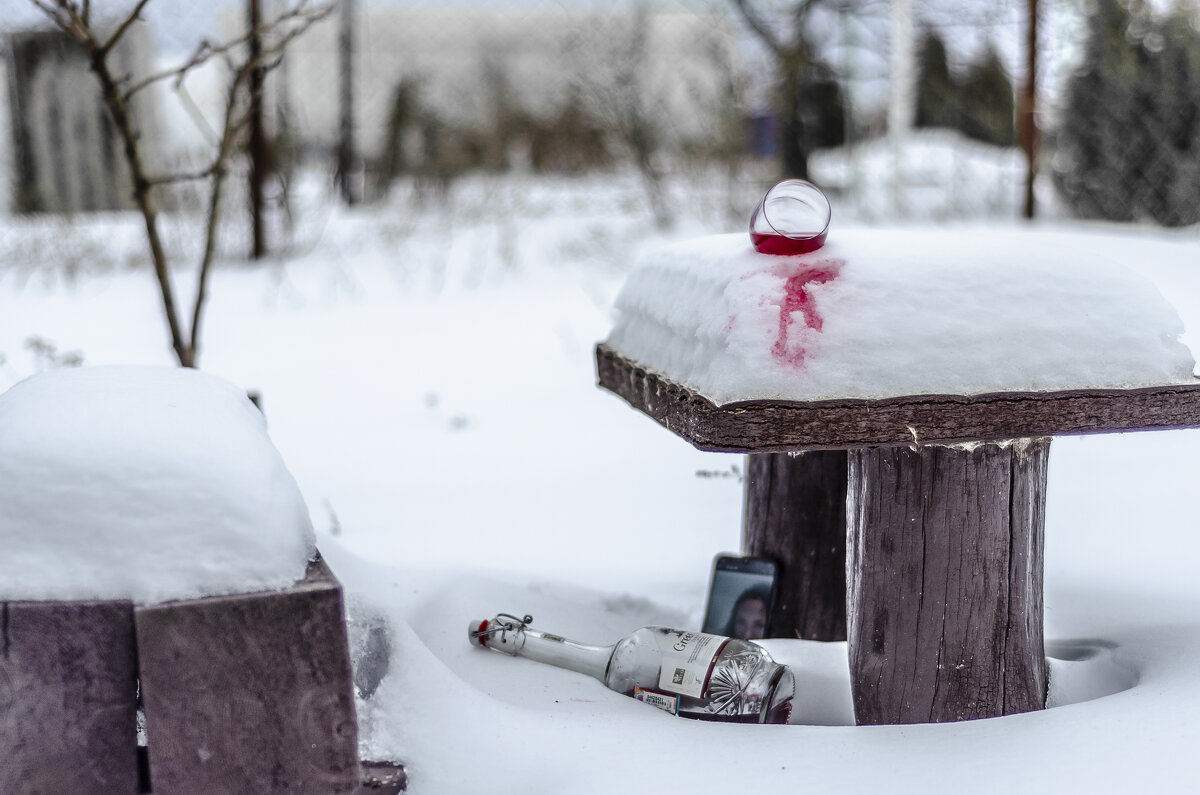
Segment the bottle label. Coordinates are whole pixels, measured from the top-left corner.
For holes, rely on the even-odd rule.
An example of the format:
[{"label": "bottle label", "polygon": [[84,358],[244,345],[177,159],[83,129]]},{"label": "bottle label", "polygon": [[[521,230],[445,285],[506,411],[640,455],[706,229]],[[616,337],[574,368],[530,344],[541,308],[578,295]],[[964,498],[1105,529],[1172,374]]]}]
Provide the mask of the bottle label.
[{"label": "bottle label", "polygon": [[635,699],[670,713],[674,715],[678,715],[680,698],[676,695],[671,695],[650,690],[639,687],[635,687],[634,694]]},{"label": "bottle label", "polygon": [[722,636],[701,633],[671,630],[655,635],[662,655],[662,663],[660,671],[659,688],[668,692],[696,698],[702,698],[715,658],[727,639]]}]

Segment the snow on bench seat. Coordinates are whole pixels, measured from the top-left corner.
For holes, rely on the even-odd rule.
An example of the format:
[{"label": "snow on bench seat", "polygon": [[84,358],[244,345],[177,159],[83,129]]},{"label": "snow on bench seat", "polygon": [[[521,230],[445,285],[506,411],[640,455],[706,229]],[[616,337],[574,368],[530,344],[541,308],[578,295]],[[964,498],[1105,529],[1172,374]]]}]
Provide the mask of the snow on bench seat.
[{"label": "snow on bench seat", "polygon": [[265,420],[239,388],[216,377],[188,369],[133,366],[104,366],[50,371],[25,380],[0,396],[0,600],[43,600],[128,599],[140,603],[285,588],[302,579],[316,549],[312,525],[298,487],[266,433]]}]

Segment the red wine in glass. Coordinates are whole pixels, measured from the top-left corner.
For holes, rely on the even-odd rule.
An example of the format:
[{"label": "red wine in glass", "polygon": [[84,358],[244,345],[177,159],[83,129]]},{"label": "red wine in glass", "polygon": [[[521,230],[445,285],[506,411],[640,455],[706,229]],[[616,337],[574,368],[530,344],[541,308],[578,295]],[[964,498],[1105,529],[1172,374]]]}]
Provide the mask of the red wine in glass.
[{"label": "red wine in glass", "polygon": [[750,236],[756,251],[766,254],[789,255],[809,253],[824,246],[831,215],[831,206],[826,195],[815,185],[805,180],[791,179],[777,183],[765,194],[752,215],[750,223]]}]

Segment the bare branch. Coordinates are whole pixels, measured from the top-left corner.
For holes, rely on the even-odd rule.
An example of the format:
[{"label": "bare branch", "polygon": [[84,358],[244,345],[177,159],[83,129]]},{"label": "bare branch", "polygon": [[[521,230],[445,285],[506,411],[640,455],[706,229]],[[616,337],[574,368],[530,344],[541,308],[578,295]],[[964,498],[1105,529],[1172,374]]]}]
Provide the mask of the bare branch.
[{"label": "bare branch", "polygon": [[132,24],[140,19],[141,12],[151,0],[139,0],[138,4],[118,27],[105,44],[101,48],[101,52],[106,53],[111,52]]},{"label": "bare branch", "polygon": [[71,35],[79,41],[86,44],[91,37],[85,26],[81,26],[76,20],[76,16],[72,14],[73,8],[69,3],[62,0],[55,0],[53,5],[43,0],[30,0],[33,4],[44,13],[62,30]]},{"label": "bare branch", "polygon": [[[170,68],[144,78],[126,89],[125,94],[126,100],[154,83],[173,78],[177,89],[189,72],[215,57],[225,55],[247,43],[252,34],[247,33],[216,46],[207,40],[202,40],[190,58],[178,66]],[[283,40],[265,52],[268,57],[282,50],[285,45],[332,11],[333,5],[320,6],[310,9],[307,0],[283,13],[273,21],[261,26],[260,32],[271,33],[278,29],[298,20],[298,24],[290,30]],[[227,64],[232,72],[239,68],[228,58]]]},{"label": "bare branch", "polygon": [[129,87],[124,91],[124,96],[127,101],[138,92],[157,82],[174,77],[180,82],[191,69],[201,65],[217,54],[242,43],[241,39],[219,47],[214,47],[206,38],[199,42],[196,50],[188,60],[180,66],[161,71],[146,77]]},{"label": "bare branch", "polygon": [[[212,180],[205,245],[198,273],[197,286],[192,311],[190,345],[189,349],[194,357],[198,348],[209,279],[214,258],[223,184],[225,173],[225,165],[241,132],[249,123],[251,115],[249,109],[237,115],[238,100],[243,85],[252,71],[259,68],[272,69],[281,62],[283,51],[290,42],[331,11],[333,6],[329,5],[324,8],[296,16],[302,20],[270,47],[264,49],[258,58],[249,59],[236,70],[228,89],[223,129],[216,157],[210,170]],[[306,8],[306,0],[297,7],[297,11]]]},{"label": "bare branch", "polygon": [[58,21],[59,10],[42,0],[29,0],[33,5],[42,11],[47,15]]},{"label": "bare branch", "polygon": [[288,21],[299,20],[279,40],[269,47],[264,47],[262,60],[268,60],[280,55],[289,43],[305,32],[313,25],[329,16],[335,7],[333,2],[320,6],[308,8],[308,4],[305,0],[292,13],[282,15],[276,21],[264,27],[263,31],[272,35]]},{"label": "bare branch", "polygon": [[[188,59],[179,66],[135,81],[130,75],[116,80],[107,58],[140,16],[151,0],[139,0],[102,45],[92,29],[92,0],[29,0],[58,27],[83,45],[92,59],[92,70],[100,83],[104,104],[121,140],[134,191],[134,197],[143,219],[171,343],[181,366],[195,367],[208,281],[215,253],[223,186],[229,160],[250,117],[240,104],[246,81],[254,70],[271,70],[280,64],[286,47],[311,26],[331,13],[335,0],[317,3],[312,0],[296,0],[291,8],[266,25],[258,27],[254,34],[266,33],[277,39],[259,53],[239,63],[233,54],[250,39],[250,33],[219,46],[203,40]],[[211,134],[217,150],[210,166],[149,178],[142,161],[138,138],[127,101],[132,95],[157,82],[172,78],[185,104],[192,101],[182,82],[188,73],[215,57],[224,57],[230,64],[231,79],[221,129]],[[204,254],[199,268],[190,335],[186,336],[178,314],[171,274],[162,244],[152,191],[157,185],[208,179],[211,189]]]},{"label": "bare branch", "polygon": [[153,177],[147,176],[145,182],[152,187],[173,184],[182,182],[197,181],[209,178],[215,173],[216,167],[215,164],[199,170],[187,172],[181,172]]}]

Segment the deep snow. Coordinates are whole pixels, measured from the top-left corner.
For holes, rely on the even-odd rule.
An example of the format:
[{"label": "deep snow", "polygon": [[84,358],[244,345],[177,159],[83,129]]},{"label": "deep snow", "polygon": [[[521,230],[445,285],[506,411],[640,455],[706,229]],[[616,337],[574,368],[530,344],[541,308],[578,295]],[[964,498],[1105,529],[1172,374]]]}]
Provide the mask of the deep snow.
[{"label": "deep snow", "polygon": [[[285,264],[223,266],[215,273],[201,362],[206,370],[262,394],[270,435],[307,499],[321,550],[346,587],[355,650],[373,627],[385,627],[391,639],[388,672],[359,710],[365,756],[396,758],[408,766],[412,791],[424,793],[604,793],[690,791],[922,792],[953,787],[978,791],[1180,791],[1200,773],[1194,749],[1200,734],[1200,587],[1193,573],[1200,554],[1195,505],[1200,433],[1185,431],[1058,439],[1051,452],[1047,514],[1046,621],[1053,708],[1043,712],[961,724],[857,728],[851,724],[845,645],[779,640],[766,644],[797,675],[796,726],[770,727],[703,724],[677,719],[618,695],[578,675],[469,647],[465,620],[499,611],[533,614],[535,627],[603,644],[645,623],[698,627],[711,556],[739,545],[741,457],[698,452],[595,386],[591,347],[612,329],[612,303],[637,244],[655,239],[630,181],[462,186],[451,210],[421,209],[401,196],[389,206],[330,214],[313,249]],[[36,222],[5,222],[6,260],[0,268],[0,388],[70,352],[90,363],[170,364],[151,275],[119,264],[140,257],[135,218],[119,217],[82,222],[114,266],[63,270],[53,240],[77,241]],[[1081,226],[1053,229],[1083,248],[1125,263],[1153,243],[1157,256],[1137,265],[1174,304],[1192,336],[1200,324],[1200,239],[1193,230],[1176,234]],[[683,222],[674,237],[740,229],[706,218]]]}]

